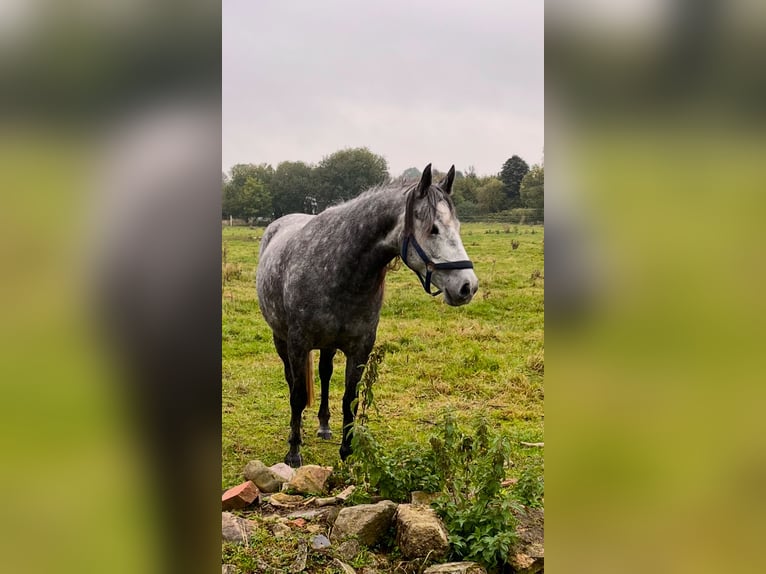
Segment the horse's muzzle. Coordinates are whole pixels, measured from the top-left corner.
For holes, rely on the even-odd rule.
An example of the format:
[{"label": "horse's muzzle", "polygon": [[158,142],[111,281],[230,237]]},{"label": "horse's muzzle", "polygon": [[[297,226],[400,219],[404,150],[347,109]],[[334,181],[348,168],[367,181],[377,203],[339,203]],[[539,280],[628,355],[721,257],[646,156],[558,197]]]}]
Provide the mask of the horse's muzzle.
[{"label": "horse's muzzle", "polygon": [[478,289],[478,280],[473,272],[469,271],[468,277],[462,277],[460,282],[448,281],[449,285],[445,285],[444,291],[444,299],[447,304],[451,306],[459,306],[464,305],[470,302]]}]

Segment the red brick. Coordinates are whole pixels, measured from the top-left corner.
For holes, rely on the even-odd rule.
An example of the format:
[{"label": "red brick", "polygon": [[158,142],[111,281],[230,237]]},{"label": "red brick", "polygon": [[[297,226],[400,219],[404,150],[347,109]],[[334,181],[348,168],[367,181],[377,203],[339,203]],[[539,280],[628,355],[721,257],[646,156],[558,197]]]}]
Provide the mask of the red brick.
[{"label": "red brick", "polygon": [[251,504],[259,498],[259,491],[256,485],[250,480],[229,489],[222,495],[222,510],[231,510],[245,508]]}]

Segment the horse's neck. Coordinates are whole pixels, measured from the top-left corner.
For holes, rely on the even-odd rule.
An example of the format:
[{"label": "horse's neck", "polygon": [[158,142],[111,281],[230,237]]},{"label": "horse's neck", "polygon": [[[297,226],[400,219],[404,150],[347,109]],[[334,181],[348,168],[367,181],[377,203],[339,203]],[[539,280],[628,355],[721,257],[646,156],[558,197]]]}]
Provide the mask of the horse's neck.
[{"label": "horse's neck", "polygon": [[361,197],[347,209],[341,218],[345,239],[345,251],[360,273],[380,271],[398,254],[404,217],[405,201],[400,190],[389,191],[385,190],[373,195]]}]

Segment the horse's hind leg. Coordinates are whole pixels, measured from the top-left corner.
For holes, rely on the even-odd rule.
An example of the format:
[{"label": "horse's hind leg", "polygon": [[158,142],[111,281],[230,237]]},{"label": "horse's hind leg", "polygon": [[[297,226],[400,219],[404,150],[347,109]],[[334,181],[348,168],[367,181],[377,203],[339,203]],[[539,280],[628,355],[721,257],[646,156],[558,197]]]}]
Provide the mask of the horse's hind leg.
[{"label": "horse's hind leg", "polygon": [[[292,365],[287,341],[274,337],[274,343],[277,351],[284,364],[284,373],[290,392],[291,414],[290,433],[288,439],[290,447],[285,459],[285,463],[293,467],[299,467],[302,463],[302,458],[300,454],[301,436],[301,422],[302,412],[305,407],[307,399],[305,384],[305,362],[303,369],[303,379],[296,379]],[[294,384],[298,380],[298,385]],[[307,355],[304,360],[308,359]]]},{"label": "horse's hind leg", "polygon": [[292,377],[292,384],[290,388],[290,400],[291,410],[290,433],[288,440],[290,447],[285,459],[285,463],[293,467],[299,467],[303,464],[300,452],[300,447],[302,443],[302,414],[308,402],[307,383],[307,372],[310,349],[296,344],[291,341],[288,345],[288,354]]},{"label": "horse's hind leg", "polygon": [[285,379],[290,389],[292,388],[292,372],[290,366],[287,342],[283,340],[279,339],[275,336],[273,336],[275,347],[284,365],[284,371]]},{"label": "horse's hind leg", "polygon": [[323,439],[329,439],[333,436],[329,426],[330,413],[329,406],[329,387],[330,381],[333,371],[333,359],[336,353],[336,349],[322,349],[320,353],[319,369],[319,373],[321,381],[321,400],[318,414],[319,424],[319,428],[317,432],[317,436]]}]

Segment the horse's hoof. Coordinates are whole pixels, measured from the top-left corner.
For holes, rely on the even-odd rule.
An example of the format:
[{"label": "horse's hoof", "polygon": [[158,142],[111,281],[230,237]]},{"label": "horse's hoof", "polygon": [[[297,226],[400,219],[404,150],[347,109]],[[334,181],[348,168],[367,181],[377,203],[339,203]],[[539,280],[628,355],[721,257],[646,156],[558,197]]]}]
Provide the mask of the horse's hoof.
[{"label": "horse's hoof", "polygon": [[341,460],[344,461],[352,454],[352,450],[350,445],[342,445],[339,452]]},{"label": "horse's hoof", "polygon": [[285,457],[284,462],[288,465],[293,468],[297,468],[302,466],[302,457],[300,453],[288,453]]},{"label": "horse's hoof", "polygon": [[324,428],[320,427],[317,431],[316,435],[320,438],[326,440],[328,440],[332,438],[332,431],[328,428]]}]

